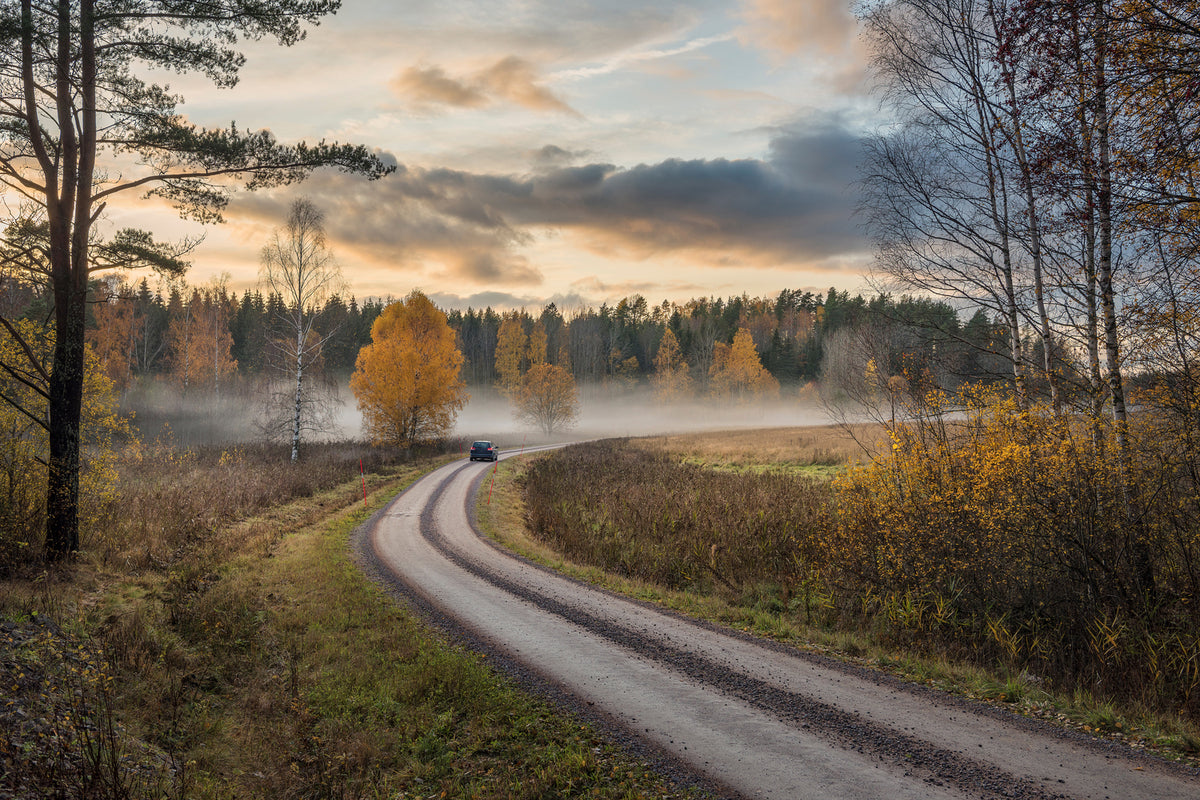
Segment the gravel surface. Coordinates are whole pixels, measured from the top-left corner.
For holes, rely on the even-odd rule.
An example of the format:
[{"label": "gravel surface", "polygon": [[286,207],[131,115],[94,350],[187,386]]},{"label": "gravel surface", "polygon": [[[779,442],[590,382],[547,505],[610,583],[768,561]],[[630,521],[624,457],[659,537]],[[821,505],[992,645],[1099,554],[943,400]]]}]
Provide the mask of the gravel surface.
[{"label": "gravel surface", "polygon": [[[415,605],[421,612],[524,684],[599,724],[617,740],[680,781],[702,786],[721,796],[878,797],[885,786],[889,797],[1062,798],[1200,798],[1198,773],[1068,731],[864,669],[694,621],[569,580],[480,541],[471,518],[473,492],[488,471],[465,463],[435,472],[358,530],[353,546],[366,570]],[[555,660],[554,635],[563,637],[557,651],[585,653],[592,642],[604,643],[615,659],[597,670],[617,676],[612,687],[600,686],[604,678]],[[670,709],[679,733],[641,724],[664,707],[690,705],[696,708]],[[531,615],[529,626],[551,638],[546,646],[520,635],[519,615]],[[781,764],[783,773],[758,779],[763,764]],[[702,728],[712,725],[715,734],[706,746]],[[482,592],[459,604],[452,597]],[[478,607],[498,604],[492,617]],[[776,759],[767,758],[768,749],[782,747]],[[693,749],[676,741],[691,736]]]}]

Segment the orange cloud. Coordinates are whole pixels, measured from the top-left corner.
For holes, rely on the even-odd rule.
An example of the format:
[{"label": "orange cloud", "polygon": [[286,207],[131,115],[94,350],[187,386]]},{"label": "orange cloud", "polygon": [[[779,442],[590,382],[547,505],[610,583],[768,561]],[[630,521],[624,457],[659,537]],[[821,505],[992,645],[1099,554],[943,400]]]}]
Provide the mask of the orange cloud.
[{"label": "orange cloud", "polygon": [[539,74],[531,63],[516,56],[507,56],[484,69],[466,77],[453,77],[440,67],[410,67],[399,74],[390,83],[391,89],[402,99],[416,107],[425,108],[444,106],[463,108],[477,108],[509,103],[534,111],[562,113],[578,116],[577,112],[564,101],[539,83]]},{"label": "orange cloud", "polygon": [[868,60],[868,53],[858,34],[858,24],[851,10],[851,0],[746,0],[744,16],[748,24],[744,34],[781,54],[789,56],[802,52],[818,53],[838,65],[830,82],[844,92],[861,88]]},{"label": "orange cloud", "polygon": [[396,94],[409,100],[412,104],[421,106],[436,105],[448,105],[458,107],[473,108],[485,105],[490,101],[482,91],[459,80],[449,77],[441,67],[410,67],[391,81],[390,86]]}]

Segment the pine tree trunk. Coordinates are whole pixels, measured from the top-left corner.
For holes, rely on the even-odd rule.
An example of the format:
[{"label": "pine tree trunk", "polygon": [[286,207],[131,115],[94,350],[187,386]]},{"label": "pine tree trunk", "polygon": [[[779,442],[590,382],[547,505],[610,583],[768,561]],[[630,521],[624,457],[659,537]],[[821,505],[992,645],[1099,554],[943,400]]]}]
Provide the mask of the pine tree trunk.
[{"label": "pine tree trunk", "polygon": [[[84,377],[84,353],[89,241],[96,142],[95,82],[96,74],[92,0],[81,0],[79,31],[72,31],[70,0],[59,0],[57,18],[56,95],[60,136],[59,151],[52,160],[43,149],[34,110],[32,55],[32,4],[27,0],[22,3],[22,67],[26,90],[27,119],[36,152],[47,180],[46,197],[50,239],[52,285],[55,293],[55,349],[48,389],[49,444],[45,552],[51,561],[68,558],[79,549],[79,492],[81,423]],[[83,103],[76,128],[69,100],[72,81],[78,79]],[[72,35],[79,35],[78,77],[72,74]]]}]

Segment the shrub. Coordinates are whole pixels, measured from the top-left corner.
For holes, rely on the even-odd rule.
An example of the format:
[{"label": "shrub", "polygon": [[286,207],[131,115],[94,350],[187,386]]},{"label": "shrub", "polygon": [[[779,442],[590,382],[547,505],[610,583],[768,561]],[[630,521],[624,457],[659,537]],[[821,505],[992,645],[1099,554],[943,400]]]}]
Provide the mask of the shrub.
[{"label": "shrub", "polygon": [[[1195,604],[1200,549],[1193,526],[1179,523],[1194,518],[1200,503],[1155,439],[1155,420],[1147,415],[1132,425],[1124,452],[1111,425],[1053,414],[1043,407],[1023,411],[1007,396],[968,388],[952,402],[940,393],[927,396],[923,415],[891,428],[892,452],[835,480],[835,523],[826,530],[824,573],[845,611],[863,609],[862,597],[872,596],[894,626],[919,638],[966,641],[980,656],[1085,682],[1172,707],[1200,711],[1200,613]],[[1148,586],[1141,556],[1148,558],[1153,580]]]},{"label": "shrub", "polygon": [[718,586],[735,596],[752,595],[758,583],[776,583],[787,596],[807,581],[817,533],[825,526],[826,489],[810,479],[769,473],[716,471],[676,461],[664,453],[652,452],[624,439],[576,445],[538,460],[530,468],[525,480],[527,522],[532,533],[572,558],[626,575],[675,588]]}]

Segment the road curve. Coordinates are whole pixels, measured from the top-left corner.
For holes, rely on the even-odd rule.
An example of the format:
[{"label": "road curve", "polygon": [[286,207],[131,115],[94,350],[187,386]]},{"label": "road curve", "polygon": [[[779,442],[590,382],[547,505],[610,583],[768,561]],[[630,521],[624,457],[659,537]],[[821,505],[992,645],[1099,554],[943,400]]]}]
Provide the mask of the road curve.
[{"label": "road curve", "polygon": [[1200,796],[1200,776],[1197,772],[918,686],[703,624],[575,582],[517,558],[481,538],[474,529],[471,512],[475,490],[493,465],[459,461],[429,474],[396,498],[357,537],[370,572],[401,585],[406,595],[468,634],[470,639],[572,698],[573,705],[629,732],[731,798],[868,798],[1062,798],[1098,800],[1194,800]]}]

